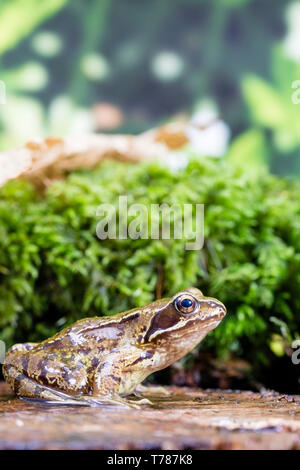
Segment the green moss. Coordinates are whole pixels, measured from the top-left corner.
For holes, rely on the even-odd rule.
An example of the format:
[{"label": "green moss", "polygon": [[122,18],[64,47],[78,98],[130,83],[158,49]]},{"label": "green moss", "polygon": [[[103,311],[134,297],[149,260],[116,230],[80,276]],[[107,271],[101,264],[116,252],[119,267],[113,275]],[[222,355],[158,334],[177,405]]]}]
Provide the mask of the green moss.
[{"label": "green moss", "polygon": [[[96,170],[76,172],[69,175],[66,181],[53,184],[41,198],[27,181],[9,182],[0,192],[0,338],[9,345],[15,342],[41,340],[77,319],[87,316],[108,315],[154,300],[159,271],[163,272],[163,294],[168,295],[192,285],[201,288],[205,294],[217,297],[225,303],[228,309],[227,319],[203,342],[202,348],[207,348],[224,357],[229,351],[248,360],[262,370],[275,358],[276,349],[272,347],[274,334],[283,336],[279,323],[284,325],[285,342],[298,336],[300,328],[300,192],[296,185],[266,174],[252,176],[223,162],[210,159],[203,159],[191,162],[186,169],[175,173],[155,163],[140,165],[107,162]],[[98,240],[95,233],[97,223],[96,208],[100,203],[109,202],[117,206],[119,195],[128,195],[128,203],[198,203],[205,203],[205,245],[202,251],[186,251],[185,240]]]}]

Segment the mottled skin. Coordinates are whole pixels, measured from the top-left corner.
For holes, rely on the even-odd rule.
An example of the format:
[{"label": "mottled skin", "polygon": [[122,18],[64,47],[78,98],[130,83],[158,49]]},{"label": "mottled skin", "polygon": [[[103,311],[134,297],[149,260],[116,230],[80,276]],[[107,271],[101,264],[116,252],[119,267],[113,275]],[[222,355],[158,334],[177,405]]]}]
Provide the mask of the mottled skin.
[{"label": "mottled skin", "polygon": [[[137,402],[124,397],[134,393],[143,380],[150,374],[168,366],[191,350],[213,329],[219,324],[226,312],[224,305],[216,299],[205,297],[198,289],[190,288],[171,297],[158,300],[146,306],[118,314],[112,317],[98,317],[82,319],[41,343],[28,343],[15,345],[7,353],[3,367],[4,378],[19,397],[53,403],[90,405],[109,404],[131,405],[136,406]],[[187,303],[192,305],[190,311],[182,306]]]}]

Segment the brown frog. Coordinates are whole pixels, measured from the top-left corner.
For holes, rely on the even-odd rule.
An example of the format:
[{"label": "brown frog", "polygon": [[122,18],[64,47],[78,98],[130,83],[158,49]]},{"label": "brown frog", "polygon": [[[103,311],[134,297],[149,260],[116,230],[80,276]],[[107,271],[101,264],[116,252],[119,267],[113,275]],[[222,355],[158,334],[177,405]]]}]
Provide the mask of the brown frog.
[{"label": "brown frog", "polygon": [[135,394],[140,384],[149,374],[167,367],[193,349],[212,329],[216,328],[226,313],[226,308],[221,302],[213,298],[205,297],[197,288],[189,288],[170,298],[159,299],[148,305],[109,317],[98,317],[82,319],[41,343],[33,343],[17,344],[8,350],[3,367],[4,377],[18,396],[22,398],[31,399],[53,404],[87,405],[94,406],[105,404],[114,405],[137,406],[147,401],[124,397]]}]

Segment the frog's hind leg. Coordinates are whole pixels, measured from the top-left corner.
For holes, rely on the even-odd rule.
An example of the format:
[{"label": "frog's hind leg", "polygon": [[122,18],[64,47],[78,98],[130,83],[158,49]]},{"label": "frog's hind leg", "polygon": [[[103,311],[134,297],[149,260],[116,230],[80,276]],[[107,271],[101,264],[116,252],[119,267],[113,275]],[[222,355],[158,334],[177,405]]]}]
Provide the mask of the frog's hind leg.
[{"label": "frog's hind leg", "polygon": [[19,398],[29,401],[39,402],[44,404],[57,405],[88,406],[92,407],[107,406],[115,406],[139,408],[138,403],[133,403],[119,397],[99,396],[80,395],[74,396],[68,394],[51,388],[38,383],[25,375],[12,365],[4,364],[3,369],[4,375],[6,380]]},{"label": "frog's hind leg", "polygon": [[79,397],[75,397],[43,385],[38,383],[25,375],[14,366],[7,363],[3,364],[3,373],[6,380],[19,398],[32,401],[48,404],[83,405],[90,406],[89,403],[79,403],[78,399]]}]

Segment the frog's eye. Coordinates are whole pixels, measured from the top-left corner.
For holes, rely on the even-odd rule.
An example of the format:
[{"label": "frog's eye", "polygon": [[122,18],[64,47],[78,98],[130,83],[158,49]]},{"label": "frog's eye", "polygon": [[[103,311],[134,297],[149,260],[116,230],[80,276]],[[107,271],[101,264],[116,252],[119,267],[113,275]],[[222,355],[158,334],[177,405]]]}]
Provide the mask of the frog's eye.
[{"label": "frog's eye", "polygon": [[176,300],[175,298],[175,306],[177,310],[178,311],[183,314],[185,314],[192,313],[195,309],[196,305],[196,301],[193,296],[186,294],[182,294],[184,295],[180,295]]}]

